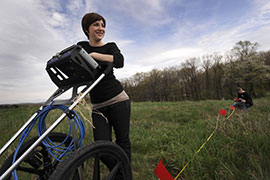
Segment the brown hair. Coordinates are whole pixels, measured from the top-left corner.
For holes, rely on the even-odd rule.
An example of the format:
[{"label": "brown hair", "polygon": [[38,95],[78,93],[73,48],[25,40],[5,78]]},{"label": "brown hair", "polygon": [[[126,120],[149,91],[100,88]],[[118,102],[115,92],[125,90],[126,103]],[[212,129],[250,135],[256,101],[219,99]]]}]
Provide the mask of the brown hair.
[{"label": "brown hair", "polygon": [[240,87],[238,87],[236,88],[237,92],[241,90],[243,88]]},{"label": "brown hair", "polygon": [[106,22],[104,18],[100,15],[96,13],[92,12],[93,13],[88,13],[83,16],[81,23],[82,29],[83,31],[89,40],[89,38],[88,29],[90,25],[96,21],[102,20],[104,24],[104,26],[106,26]]}]

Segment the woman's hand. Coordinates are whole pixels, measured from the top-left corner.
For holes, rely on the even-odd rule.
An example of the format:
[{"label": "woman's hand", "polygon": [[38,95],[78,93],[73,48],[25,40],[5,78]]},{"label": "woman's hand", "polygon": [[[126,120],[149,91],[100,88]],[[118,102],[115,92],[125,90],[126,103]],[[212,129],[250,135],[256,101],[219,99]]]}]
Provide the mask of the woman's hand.
[{"label": "woman's hand", "polygon": [[239,98],[240,101],[244,103],[247,101],[241,98]]}]

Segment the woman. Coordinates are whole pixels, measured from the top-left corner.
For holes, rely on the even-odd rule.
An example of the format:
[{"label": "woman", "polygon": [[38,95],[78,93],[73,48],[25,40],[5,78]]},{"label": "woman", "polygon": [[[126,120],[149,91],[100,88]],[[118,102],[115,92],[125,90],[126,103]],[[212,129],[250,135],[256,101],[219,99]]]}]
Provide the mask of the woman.
[{"label": "woman", "polygon": [[236,101],[234,105],[236,108],[243,109],[247,109],[251,107],[252,105],[253,107],[253,101],[248,92],[246,92],[243,88],[239,87],[237,87],[237,91],[238,97],[237,96]]},{"label": "woman", "polygon": [[[126,153],[130,161],[131,159],[131,148],[129,136],[130,118],[130,101],[128,96],[123,89],[119,81],[115,78],[113,68],[110,73],[104,77],[102,81],[97,85],[94,88],[90,93],[91,101],[93,110],[92,115],[93,125],[96,127],[93,129],[94,137],[94,141],[101,140],[107,140],[112,141],[112,126],[114,129],[116,138],[116,142]],[[100,66],[104,67],[108,62],[113,64],[113,67],[118,68],[122,68],[124,63],[124,58],[117,46],[114,42],[104,44],[102,40],[105,34],[106,21],[102,16],[96,13],[86,13],[82,19],[82,28],[89,41],[78,42],[78,45],[80,45],[98,62]]]}]

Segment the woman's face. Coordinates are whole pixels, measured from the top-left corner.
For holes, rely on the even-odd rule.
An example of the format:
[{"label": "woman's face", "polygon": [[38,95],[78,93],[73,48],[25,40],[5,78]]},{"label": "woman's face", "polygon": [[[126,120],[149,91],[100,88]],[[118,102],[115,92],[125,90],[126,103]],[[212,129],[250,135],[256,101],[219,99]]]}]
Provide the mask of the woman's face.
[{"label": "woman's face", "polygon": [[96,21],[90,25],[88,31],[89,29],[89,38],[91,42],[91,40],[96,41],[100,41],[104,38],[105,32],[105,26],[102,20],[98,20],[100,21]]},{"label": "woman's face", "polygon": [[238,94],[240,94],[244,92],[244,91],[241,87],[238,91]]}]

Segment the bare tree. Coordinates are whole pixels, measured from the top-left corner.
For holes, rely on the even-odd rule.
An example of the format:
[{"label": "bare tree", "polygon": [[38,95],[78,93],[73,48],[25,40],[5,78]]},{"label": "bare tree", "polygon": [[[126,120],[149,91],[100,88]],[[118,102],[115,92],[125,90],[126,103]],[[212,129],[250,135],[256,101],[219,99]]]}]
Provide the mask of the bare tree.
[{"label": "bare tree", "polygon": [[213,55],[206,55],[202,57],[203,61],[202,66],[205,72],[205,83],[206,97],[207,99],[210,98],[211,87],[209,86],[211,86],[210,83],[210,72],[209,72],[212,65],[213,57]]},{"label": "bare tree", "polygon": [[217,99],[221,99],[223,97],[222,82],[223,70],[221,61],[223,57],[221,55],[215,54],[213,56],[214,63],[212,67],[214,73],[213,84],[214,82],[213,86],[214,84],[214,89],[216,96]]},{"label": "bare tree", "polygon": [[255,55],[256,53],[256,51],[259,45],[257,42],[253,43],[252,43],[249,41],[238,41],[240,42],[236,43],[232,50],[232,52],[234,52],[237,57],[240,58],[241,61],[248,60],[249,57]]},{"label": "bare tree", "polygon": [[200,60],[199,58],[189,58],[191,59],[187,59],[182,65],[184,67],[184,71],[183,71],[186,78],[186,81],[189,82],[190,92],[192,96],[195,100],[200,100],[201,98],[201,93],[199,80],[198,75],[198,67]]},{"label": "bare tree", "polygon": [[236,86],[241,86],[245,88],[255,97],[264,96],[270,89],[270,51],[257,53],[256,51],[258,44],[247,41],[239,41],[230,52],[224,57],[215,53],[206,55],[202,57],[202,63],[200,68],[200,63],[201,59],[193,57],[188,59],[180,66],[176,66],[159,70],[155,69],[147,73],[138,73],[131,77],[121,82],[133,101],[167,101],[190,100],[212,99],[231,98],[236,95]]}]

